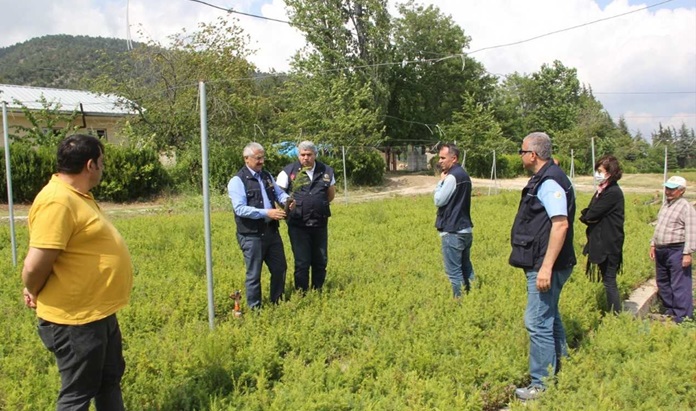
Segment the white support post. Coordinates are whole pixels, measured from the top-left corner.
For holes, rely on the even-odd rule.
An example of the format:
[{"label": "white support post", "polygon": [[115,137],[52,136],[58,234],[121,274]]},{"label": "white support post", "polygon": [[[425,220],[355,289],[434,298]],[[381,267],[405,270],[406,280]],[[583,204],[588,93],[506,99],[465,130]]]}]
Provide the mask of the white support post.
[{"label": "white support post", "polygon": [[[668,150],[667,145],[665,145],[664,162],[663,183],[663,184],[666,183],[667,179],[668,169]],[[665,199],[665,192],[663,188],[662,193],[662,203],[664,203]]]},{"label": "white support post", "polygon": [[7,109],[7,104],[4,100],[2,103],[2,114],[4,138],[5,158],[6,177],[7,187],[7,194],[9,214],[9,219],[11,239],[12,255],[13,266],[17,267],[17,251],[14,221],[13,202],[13,193],[11,173],[10,152]]},{"label": "white support post", "polygon": [[345,146],[342,146],[342,161],[343,165],[344,183],[344,199],[346,204],[348,204],[348,195],[347,180],[346,159]]},{"label": "white support post", "polygon": [[204,205],[205,250],[208,303],[209,326],[212,331],[214,328],[214,319],[215,315],[214,310],[212,258],[211,245],[210,201],[209,188],[208,146],[207,104],[205,84],[202,80],[199,84],[200,106],[201,139],[202,173],[203,180],[202,185]]}]

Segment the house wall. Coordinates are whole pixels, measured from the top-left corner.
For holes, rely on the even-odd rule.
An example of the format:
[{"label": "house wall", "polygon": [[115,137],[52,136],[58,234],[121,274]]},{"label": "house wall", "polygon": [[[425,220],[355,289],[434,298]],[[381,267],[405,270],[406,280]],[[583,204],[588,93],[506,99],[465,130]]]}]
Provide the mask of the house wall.
[{"label": "house wall", "polygon": [[[123,142],[123,136],[119,134],[120,126],[126,117],[104,116],[97,116],[87,115],[84,117],[87,128],[82,128],[82,121],[83,117],[79,115],[73,122],[72,125],[80,126],[76,133],[90,134],[98,136],[105,141],[114,144],[119,144]],[[23,113],[13,112],[8,112],[8,130],[11,135],[20,135],[23,133],[17,129],[16,126],[32,127],[31,123],[26,119]],[[63,128],[66,124],[60,123],[55,127]],[[0,117],[0,124],[2,124],[2,120]]]}]

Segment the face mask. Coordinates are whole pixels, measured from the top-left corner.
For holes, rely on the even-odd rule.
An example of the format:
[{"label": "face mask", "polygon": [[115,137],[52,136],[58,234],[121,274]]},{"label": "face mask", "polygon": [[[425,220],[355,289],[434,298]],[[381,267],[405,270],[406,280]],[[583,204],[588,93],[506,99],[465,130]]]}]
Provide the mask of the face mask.
[{"label": "face mask", "polygon": [[606,181],[607,178],[605,173],[601,173],[597,171],[595,171],[594,176],[595,181],[600,184]]}]

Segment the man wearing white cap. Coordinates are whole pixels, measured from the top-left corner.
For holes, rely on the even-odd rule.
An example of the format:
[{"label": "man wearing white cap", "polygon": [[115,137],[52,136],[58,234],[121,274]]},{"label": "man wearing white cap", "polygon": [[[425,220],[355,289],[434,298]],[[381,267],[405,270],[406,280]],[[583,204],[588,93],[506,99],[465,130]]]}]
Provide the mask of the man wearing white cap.
[{"label": "man wearing white cap", "polygon": [[686,181],[683,177],[673,176],[664,184],[666,200],[659,211],[657,224],[650,245],[650,257],[656,264],[656,280],[658,287],[658,294],[667,314],[678,323],[682,322],[685,318],[693,316],[692,262],[692,255],[696,250],[696,210],[686,199],[682,198],[686,188]]}]

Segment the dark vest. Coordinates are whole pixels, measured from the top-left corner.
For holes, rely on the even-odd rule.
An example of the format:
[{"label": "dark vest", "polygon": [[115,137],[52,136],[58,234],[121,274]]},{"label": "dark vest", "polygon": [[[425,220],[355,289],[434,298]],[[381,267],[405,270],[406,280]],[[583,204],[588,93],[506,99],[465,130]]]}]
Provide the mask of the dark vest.
[{"label": "dark vest", "polygon": [[328,191],[334,176],[334,172],[332,168],[316,160],[312,181],[297,187],[298,178],[307,178],[306,174],[300,175],[301,165],[298,161],[287,165],[283,171],[288,175],[288,187],[286,191],[291,194],[295,202],[295,207],[293,211],[289,212],[287,223],[290,225],[306,227],[325,227],[328,223],[328,219],[331,215],[328,197]]},{"label": "dark vest", "polygon": [[459,164],[454,163],[449,171],[449,175],[455,176],[456,184],[455,190],[447,204],[438,208],[435,225],[438,231],[454,233],[473,226],[470,215],[472,186],[470,177],[466,172]]},{"label": "dark vest", "polygon": [[[247,205],[251,207],[263,209],[264,207],[263,198],[260,185],[258,181],[252,174],[248,168],[244,166],[239,171],[236,176],[240,178],[244,186],[246,194]],[[238,234],[262,234],[267,224],[273,227],[278,227],[279,223],[275,220],[266,223],[264,219],[254,219],[238,217],[235,213],[235,220]],[[273,181],[270,174],[263,169],[260,174],[265,187],[266,194],[271,203],[274,207],[277,200],[273,186]]]},{"label": "dark vest", "polygon": [[547,249],[551,227],[551,221],[537,196],[537,192],[542,183],[549,179],[556,181],[565,192],[567,207],[568,229],[563,246],[552,269],[559,270],[574,266],[577,263],[573,246],[573,225],[575,213],[575,195],[571,182],[559,167],[549,160],[529,181],[523,191],[517,214],[511,232],[511,239],[512,251],[508,262],[513,266],[529,270],[538,270],[541,266]]}]

